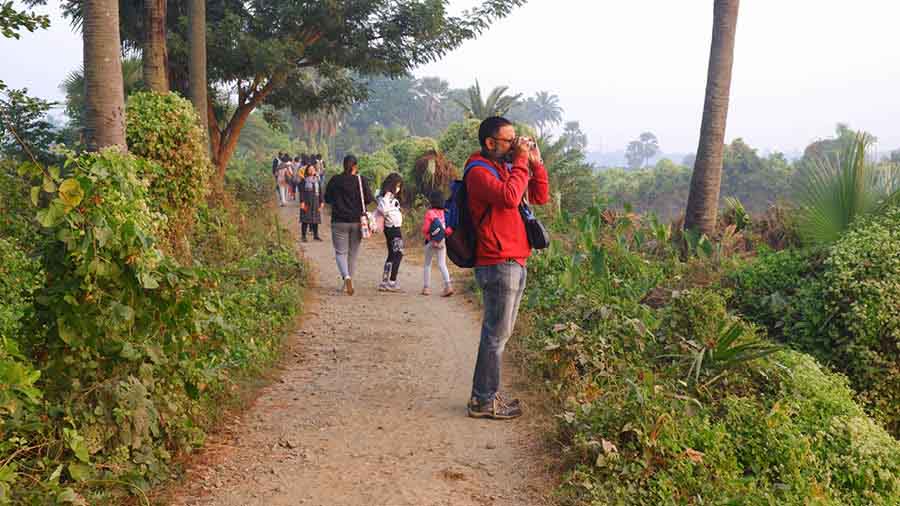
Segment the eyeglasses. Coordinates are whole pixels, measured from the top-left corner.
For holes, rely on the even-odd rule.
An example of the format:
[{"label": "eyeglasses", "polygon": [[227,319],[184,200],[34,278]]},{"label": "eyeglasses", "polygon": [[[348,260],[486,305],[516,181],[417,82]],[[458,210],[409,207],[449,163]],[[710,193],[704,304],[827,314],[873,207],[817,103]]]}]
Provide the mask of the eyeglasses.
[{"label": "eyeglasses", "polygon": [[507,139],[500,138],[494,137],[490,137],[497,141],[503,141],[511,144],[512,143],[516,140],[516,137],[511,138]]}]

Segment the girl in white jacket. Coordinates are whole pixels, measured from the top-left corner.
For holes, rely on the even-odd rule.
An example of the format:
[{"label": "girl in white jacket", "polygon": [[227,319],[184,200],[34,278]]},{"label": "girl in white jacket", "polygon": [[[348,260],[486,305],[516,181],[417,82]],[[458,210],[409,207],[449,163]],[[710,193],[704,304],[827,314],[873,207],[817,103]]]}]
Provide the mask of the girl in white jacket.
[{"label": "girl in white jacket", "polygon": [[385,262],[382,281],[378,287],[379,291],[399,292],[400,290],[397,280],[399,269],[403,256],[403,241],[401,229],[403,217],[399,199],[401,195],[403,182],[401,176],[396,173],[391,173],[385,179],[381,187],[380,195],[377,199],[377,212],[384,217],[384,232],[387,249],[387,257]]}]

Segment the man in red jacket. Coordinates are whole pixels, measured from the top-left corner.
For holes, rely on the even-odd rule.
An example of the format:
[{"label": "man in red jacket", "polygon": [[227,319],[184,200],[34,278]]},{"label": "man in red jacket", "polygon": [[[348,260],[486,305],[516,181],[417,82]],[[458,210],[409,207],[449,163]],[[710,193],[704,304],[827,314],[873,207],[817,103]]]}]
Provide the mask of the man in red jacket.
[{"label": "man in red jacket", "polygon": [[[472,155],[466,163],[467,173],[464,177],[472,219],[476,226],[476,279],[483,293],[484,312],[481,336],[468,411],[469,416],[479,418],[510,419],[522,415],[518,400],[507,400],[500,392],[500,371],[503,352],[514,327],[521,299],[525,288],[527,271],[526,263],[531,251],[519,206],[526,194],[530,204],[545,204],[549,199],[548,175],[541,158],[541,153],[535,144],[526,139],[518,139],[512,123],[503,117],[493,117],[482,121],[479,130],[480,152]],[[490,165],[496,173],[483,166]]]}]

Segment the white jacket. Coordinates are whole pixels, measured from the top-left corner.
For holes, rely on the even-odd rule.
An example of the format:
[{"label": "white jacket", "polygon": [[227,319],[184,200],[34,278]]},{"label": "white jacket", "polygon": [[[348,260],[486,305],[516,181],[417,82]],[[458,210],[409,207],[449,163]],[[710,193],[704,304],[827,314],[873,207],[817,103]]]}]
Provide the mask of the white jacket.
[{"label": "white jacket", "polygon": [[391,192],[388,192],[384,195],[377,198],[377,209],[384,217],[384,227],[398,227],[402,226],[402,213],[400,203]]}]

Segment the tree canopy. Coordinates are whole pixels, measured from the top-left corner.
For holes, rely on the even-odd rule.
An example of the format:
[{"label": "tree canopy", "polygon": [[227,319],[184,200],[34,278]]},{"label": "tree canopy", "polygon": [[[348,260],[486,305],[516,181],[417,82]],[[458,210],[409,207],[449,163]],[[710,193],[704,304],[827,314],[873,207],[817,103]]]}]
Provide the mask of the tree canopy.
[{"label": "tree canopy", "polygon": [[[505,16],[526,0],[486,0],[459,15],[449,15],[445,1],[393,0],[360,1],[356,0],[274,2],[259,0],[209,0],[207,9],[209,81],[214,92],[209,99],[210,139],[216,163],[222,173],[236,145],[241,129],[252,111],[265,103],[297,114],[344,106],[365,97],[366,90],[358,75],[401,76],[419,65],[434,61],[467,40],[480,34],[495,20]],[[170,75],[173,89],[184,93],[187,88],[186,4],[172,2],[167,15]],[[140,47],[142,36],[141,0],[122,0],[121,16],[123,47]],[[83,0],[66,0],[65,10],[77,25],[80,19]],[[42,3],[46,0],[31,0],[31,3]]]}]

